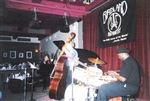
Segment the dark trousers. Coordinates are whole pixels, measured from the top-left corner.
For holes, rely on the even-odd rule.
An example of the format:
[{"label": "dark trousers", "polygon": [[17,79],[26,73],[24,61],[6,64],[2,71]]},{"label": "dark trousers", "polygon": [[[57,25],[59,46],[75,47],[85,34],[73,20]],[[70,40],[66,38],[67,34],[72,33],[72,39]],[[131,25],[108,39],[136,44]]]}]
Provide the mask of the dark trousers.
[{"label": "dark trousers", "polygon": [[66,89],[72,82],[72,71],[69,66],[66,66],[67,71],[66,80]]},{"label": "dark trousers", "polygon": [[43,90],[46,90],[47,85],[48,87],[49,81],[49,75],[48,74],[44,74],[42,75],[43,83]]},{"label": "dark trousers", "polygon": [[122,96],[125,96],[129,94],[133,94],[137,92],[138,90],[138,86],[136,87],[135,85],[135,87],[123,84],[124,83],[115,82],[111,82],[113,83],[104,84],[99,87],[97,97],[97,101],[109,101],[110,97],[111,98]]}]

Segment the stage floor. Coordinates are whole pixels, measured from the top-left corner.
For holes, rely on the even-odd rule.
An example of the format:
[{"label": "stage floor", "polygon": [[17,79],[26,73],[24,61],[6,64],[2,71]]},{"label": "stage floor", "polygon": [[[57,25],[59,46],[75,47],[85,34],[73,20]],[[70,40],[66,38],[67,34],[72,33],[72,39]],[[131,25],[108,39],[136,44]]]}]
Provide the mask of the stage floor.
[{"label": "stage floor", "polygon": [[[8,88],[7,84],[5,88],[3,91],[3,96],[1,100],[0,98],[0,101],[64,101],[64,99],[60,100],[54,100],[49,98],[49,95],[48,90],[49,90],[47,86],[47,89],[43,91],[42,86],[39,86],[35,87],[35,91],[34,89],[33,93],[30,91],[25,92],[27,93],[23,92],[19,93],[14,93],[8,89]],[[120,98],[114,98],[110,100],[108,101],[120,101]],[[139,101],[143,101],[141,100],[136,100]]]},{"label": "stage floor", "polygon": [[[20,93],[21,92],[17,93],[14,93],[8,89],[7,84],[5,88],[3,91],[3,96],[1,100],[0,101],[56,101],[51,99],[50,100],[48,93],[48,86],[47,89],[43,91],[42,87],[35,87],[35,91],[33,91],[33,94],[31,91],[27,91],[25,94],[24,91]],[[62,99],[61,101],[63,101]]]}]

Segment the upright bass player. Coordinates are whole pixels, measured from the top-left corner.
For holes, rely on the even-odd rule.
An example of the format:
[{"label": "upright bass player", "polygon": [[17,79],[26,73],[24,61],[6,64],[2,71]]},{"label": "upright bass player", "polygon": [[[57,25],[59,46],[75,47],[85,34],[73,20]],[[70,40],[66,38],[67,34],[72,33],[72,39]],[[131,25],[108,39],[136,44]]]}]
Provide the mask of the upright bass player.
[{"label": "upright bass player", "polygon": [[68,85],[72,83],[72,72],[71,70],[77,65],[78,65],[77,63],[72,60],[66,57],[77,58],[78,58],[78,54],[76,50],[74,49],[75,45],[73,41],[72,43],[72,39],[75,37],[75,33],[71,31],[70,36],[67,40],[65,44],[62,48],[62,50],[59,57],[55,67],[54,66],[55,70],[54,79],[50,82],[49,93],[49,97],[55,99],[60,100],[65,97],[64,96],[65,89],[66,89]]}]

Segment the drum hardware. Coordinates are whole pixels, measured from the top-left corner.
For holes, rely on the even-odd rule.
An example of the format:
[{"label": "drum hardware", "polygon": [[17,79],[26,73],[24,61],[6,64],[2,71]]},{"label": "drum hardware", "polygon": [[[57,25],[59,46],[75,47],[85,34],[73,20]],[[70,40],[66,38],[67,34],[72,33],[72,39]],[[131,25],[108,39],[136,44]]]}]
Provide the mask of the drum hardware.
[{"label": "drum hardware", "polygon": [[[99,86],[103,84],[104,84],[104,82],[98,79],[103,75],[103,74],[102,70],[98,68],[97,67],[95,64],[94,66],[86,68],[87,72],[88,72],[87,81],[87,91],[88,89],[86,101],[94,101],[95,97],[97,97],[97,93],[96,92]],[[89,93],[91,92],[90,89],[91,91],[91,87],[94,91],[92,97]],[[92,99],[93,96],[94,99]],[[95,75],[92,75],[93,74]]]},{"label": "drum hardware", "polygon": [[68,100],[70,101],[74,101],[74,100],[73,87],[74,83],[73,82],[73,69],[74,71],[73,66],[71,66],[72,78],[71,89],[72,93],[71,91],[72,96],[71,94],[71,99]]},{"label": "drum hardware", "polygon": [[[103,81],[98,79],[103,74],[101,70],[97,68],[93,67],[88,67],[85,69],[79,67],[75,67],[74,72],[73,74],[75,79],[78,81],[79,85],[83,85],[86,86],[87,90],[86,88],[87,92],[86,93],[86,98],[84,100],[88,101],[92,101],[92,97],[95,97],[95,94],[91,95],[90,94],[91,90],[90,92],[91,89],[97,89],[102,83],[103,85]],[[97,76],[99,75],[94,73],[97,72],[101,75],[99,76]],[[91,74],[95,74],[96,75],[91,75]]]},{"label": "drum hardware", "polygon": [[[78,81],[82,84],[69,85],[72,87],[70,88],[75,90],[73,91],[72,89],[73,98],[72,96],[73,100],[74,101],[95,101],[96,97],[97,97],[97,93],[98,87],[102,85],[102,84],[109,83],[105,81],[109,80],[113,80],[116,78],[111,78],[113,77],[107,75],[103,75],[103,71],[102,73],[101,69],[93,67],[87,67],[86,70],[78,67],[77,66],[74,70],[74,73],[71,73],[75,76],[79,76],[77,77],[74,77],[74,78],[78,80],[80,80]],[[91,71],[94,74],[98,75],[99,73],[100,75],[101,76],[96,76],[96,77],[95,79],[95,75],[91,75]],[[83,93],[87,95],[84,95],[84,99],[81,95]],[[64,100],[67,101],[72,101],[72,100]],[[82,78],[84,79],[79,78],[78,77],[84,77]],[[79,90],[84,90],[84,92],[83,92]],[[79,87],[79,89],[78,89],[75,87]],[[119,70],[115,71],[118,72],[119,72]],[[104,74],[107,73],[106,71]],[[78,75],[75,74],[80,74]],[[86,86],[86,90],[85,88]],[[77,90],[77,94],[76,92]]]},{"label": "drum hardware", "polygon": [[[73,65],[71,69],[72,69],[72,82],[71,87],[72,91],[71,89],[72,93],[72,98],[68,100],[70,101],[74,101],[75,100],[74,97],[73,91],[74,93],[73,85],[74,87],[73,80],[74,76],[73,72],[74,74],[73,69]],[[69,58],[75,61],[76,62],[77,62],[83,66],[87,68],[86,64],[85,64],[81,62],[77,60],[79,59],[74,59],[70,57]],[[89,84],[88,86],[87,99],[86,97],[87,101],[90,101],[91,98],[90,97],[89,90],[90,92],[89,88],[90,90]],[[87,82],[88,82],[88,78],[86,74],[86,78]],[[80,70],[82,70],[81,68]],[[88,83],[87,83],[87,84],[88,84]]]},{"label": "drum hardware", "polygon": [[[89,87],[89,94],[88,92],[89,96],[90,97],[87,97],[87,93],[88,91],[87,86],[83,85],[75,84],[73,86],[74,91],[73,92],[74,96],[72,97],[74,97],[74,101],[94,101],[94,95],[93,97],[94,93],[94,90],[93,89]],[[65,93],[64,101],[70,101],[70,97],[72,96],[71,91],[72,87],[71,86],[73,85],[69,85],[66,90]]]},{"label": "drum hardware", "polygon": [[90,90],[89,82],[89,78],[87,78],[87,96],[85,100],[86,101],[91,101]]},{"label": "drum hardware", "polygon": [[[72,84],[67,87],[65,94],[65,101],[73,101],[71,100],[76,101],[94,101],[94,100],[97,96],[96,91],[98,88],[100,86],[106,82],[104,81],[95,79],[91,78],[90,79],[87,75],[86,78],[85,76],[86,82],[78,84],[73,84],[72,86]],[[69,91],[71,92],[68,92]]]},{"label": "drum hardware", "polygon": [[[79,59],[75,59],[68,57],[69,58],[77,62],[83,66],[87,68],[85,70],[81,68],[77,67],[76,66],[74,72],[72,68],[72,84],[70,85],[71,87],[71,99],[69,98],[69,101],[85,101],[83,100],[88,101],[94,101],[93,97],[97,96],[95,92],[99,85],[100,85],[104,83],[104,82],[101,81],[103,80],[98,80],[98,78],[100,78],[103,74],[102,70],[99,69],[95,67],[95,68],[92,67],[90,68],[81,62],[77,60]],[[84,84],[83,85],[87,87],[86,89],[86,93],[87,93],[85,97],[87,98],[81,100],[80,98],[80,100],[75,97],[77,97],[75,91],[78,89],[74,88],[76,89],[73,88],[77,86],[81,87],[80,86],[79,84],[78,86],[73,84],[73,78],[77,79],[78,81],[79,79],[79,83],[80,81],[82,86],[82,83],[86,83]],[[96,64],[105,64],[107,63],[101,60],[97,60],[96,58],[96,60],[92,58],[89,58],[89,60]],[[94,81],[98,81],[98,83],[98,85],[94,85],[90,84],[89,80],[90,81],[92,82]],[[97,76],[95,77],[99,76],[98,77],[97,79],[93,79],[93,77]],[[91,75],[91,71],[93,75],[94,73],[94,75],[95,76]],[[76,76],[76,71],[77,72],[80,72],[78,73],[77,74]],[[94,93],[93,91],[92,89],[94,89]],[[93,93],[91,96],[91,92]],[[100,75],[100,76],[98,75],[99,73]],[[68,89],[70,88],[68,87],[67,87]],[[67,96],[66,93],[65,96]],[[68,100],[64,100],[67,101],[68,101]],[[93,83],[96,83],[97,84],[96,82]],[[81,93],[80,91],[79,93]],[[82,75],[79,75],[80,74]]]},{"label": "drum hardware", "polygon": [[[75,101],[74,96],[74,69],[73,65],[71,66],[70,66],[72,74],[72,78],[71,87],[71,92],[72,90],[71,95],[71,99],[70,97],[69,101]],[[75,62],[74,61],[74,63],[75,63]]]},{"label": "drum hardware", "polygon": [[89,72],[89,77],[91,78],[95,78],[99,79],[103,74],[102,70],[98,68],[95,66],[91,66],[87,68],[88,74]]},{"label": "drum hardware", "polygon": [[84,69],[79,67],[75,67],[73,73],[73,77],[77,82],[78,83],[82,84],[86,84],[87,80],[86,81],[87,75],[87,71]]}]

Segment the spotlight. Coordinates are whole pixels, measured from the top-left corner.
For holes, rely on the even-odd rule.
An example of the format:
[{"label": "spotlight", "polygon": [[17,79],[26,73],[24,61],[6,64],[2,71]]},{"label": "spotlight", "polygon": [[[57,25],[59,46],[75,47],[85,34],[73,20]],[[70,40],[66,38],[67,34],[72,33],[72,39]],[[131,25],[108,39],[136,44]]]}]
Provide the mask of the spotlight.
[{"label": "spotlight", "polygon": [[86,0],[86,4],[90,4],[90,0]]},{"label": "spotlight", "polygon": [[29,27],[35,29],[40,29],[41,28],[40,24],[43,22],[40,20],[39,19],[39,18],[36,12],[36,8],[34,8],[34,13],[31,14],[31,21],[29,23]]},{"label": "spotlight", "polygon": [[84,4],[90,4],[95,1],[93,0],[84,0],[83,3]]},{"label": "spotlight", "polygon": [[64,11],[64,18],[63,18],[59,20],[60,26],[60,32],[68,33],[70,31],[69,24],[69,19],[67,19],[66,14]]}]

